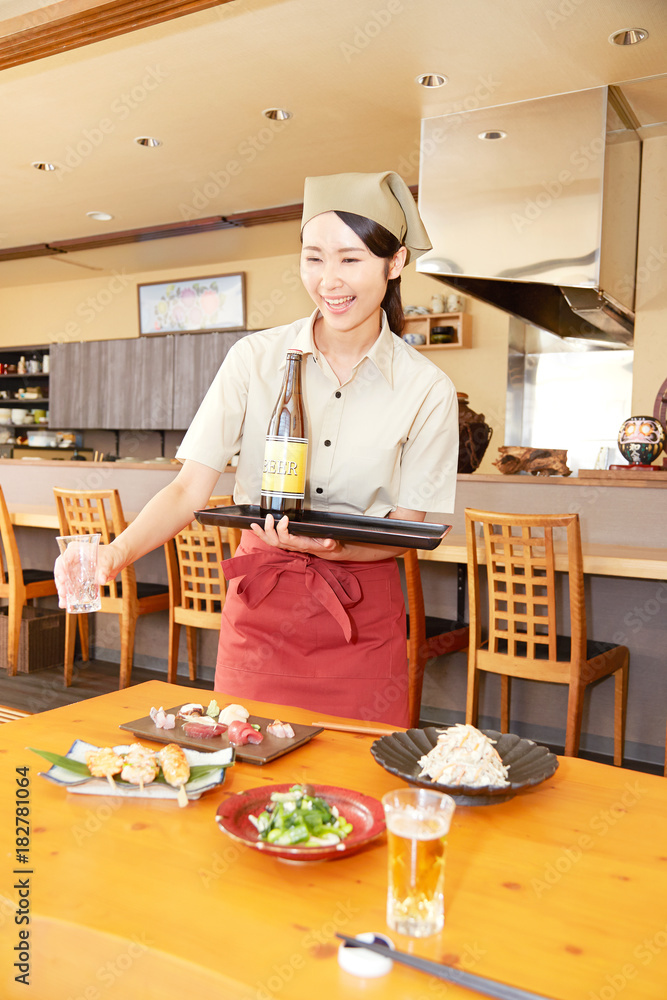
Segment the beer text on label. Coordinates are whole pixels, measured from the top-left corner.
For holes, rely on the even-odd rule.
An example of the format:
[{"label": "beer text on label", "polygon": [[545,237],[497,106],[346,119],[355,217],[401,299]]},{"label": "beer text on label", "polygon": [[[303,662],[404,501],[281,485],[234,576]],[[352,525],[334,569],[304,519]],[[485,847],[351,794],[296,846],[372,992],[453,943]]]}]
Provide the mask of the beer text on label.
[{"label": "beer text on label", "polygon": [[300,438],[277,438],[268,437],[266,442],[261,489],[264,494],[286,496],[290,498],[303,498],[305,494],[305,480],[307,445],[307,440]]}]

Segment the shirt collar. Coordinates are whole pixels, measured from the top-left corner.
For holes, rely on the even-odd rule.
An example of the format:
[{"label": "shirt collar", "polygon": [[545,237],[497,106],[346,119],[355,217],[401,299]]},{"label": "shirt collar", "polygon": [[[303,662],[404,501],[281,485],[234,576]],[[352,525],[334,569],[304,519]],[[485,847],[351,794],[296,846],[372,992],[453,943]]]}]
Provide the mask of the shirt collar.
[{"label": "shirt collar", "polygon": [[393,388],[393,367],[394,345],[394,335],[389,326],[386,315],[383,309],[381,333],[368,351],[365,357],[374,364],[391,388]]},{"label": "shirt collar", "polygon": [[[381,331],[379,336],[367,352],[356,365],[357,370],[366,359],[374,364],[377,369],[393,389],[393,365],[394,335],[389,326],[386,315],[383,309]],[[314,340],[313,330],[315,321],[320,314],[319,309],[315,309],[309,318],[305,321],[296,334],[291,346],[302,351],[304,355],[311,354],[317,359],[318,353]],[[279,366],[280,370],[285,367],[285,358],[283,358]]]}]

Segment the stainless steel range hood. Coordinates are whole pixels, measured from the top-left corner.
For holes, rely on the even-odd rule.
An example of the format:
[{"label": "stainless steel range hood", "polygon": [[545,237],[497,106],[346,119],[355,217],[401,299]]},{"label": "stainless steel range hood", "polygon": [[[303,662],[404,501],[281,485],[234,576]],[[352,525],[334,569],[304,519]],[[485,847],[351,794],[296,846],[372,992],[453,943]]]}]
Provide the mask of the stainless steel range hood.
[{"label": "stainless steel range hood", "polygon": [[434,248],[418,260],[418,270],[439,278],[447,285],[504,309],[527,322],[562,336],[631,344],[633,335],[641,144],[618,88],[603,88],[427,119],[422,122],[422,160],[418,202]]}]

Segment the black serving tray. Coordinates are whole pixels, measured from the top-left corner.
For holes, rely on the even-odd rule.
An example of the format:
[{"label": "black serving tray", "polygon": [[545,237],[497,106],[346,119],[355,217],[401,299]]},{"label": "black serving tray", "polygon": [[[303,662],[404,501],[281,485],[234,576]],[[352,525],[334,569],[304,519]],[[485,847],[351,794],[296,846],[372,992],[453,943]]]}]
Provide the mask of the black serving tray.
[{"label": "black serving tray", "polygon": [[[325,512],[313,510],[305,510],[300,513],[299,519],[290,519],[290,530],[291,534],[315,537],[328,537],[341,540],[373,543],[383,545],[422,549],[435,549],[451,529],[451,525]],[[199,523],[242,528],[249,528],[252,523],[263,524],[264,516],[259,506],[242,504],[194,511]]]}]

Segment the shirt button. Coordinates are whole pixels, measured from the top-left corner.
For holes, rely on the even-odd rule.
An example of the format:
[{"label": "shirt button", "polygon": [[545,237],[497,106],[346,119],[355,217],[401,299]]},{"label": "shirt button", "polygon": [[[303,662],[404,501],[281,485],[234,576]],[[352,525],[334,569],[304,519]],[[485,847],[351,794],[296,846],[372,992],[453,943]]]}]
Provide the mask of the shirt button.
[{"label": "shirt button", "polygon": [[324,441],[324,445],[327,447],[331,446],[331,441],[328,439]]},{"label": "shirt button", "polygon": [[318,488],[320,487],[316,488],[316,493],[321,494],[323,493],[323,488]]},{"label": "shirt button", "polygon": [[335,397],[337,398],[341,398],[341,394],[342,395],[340,391],[338,391],[335,393]]}]

